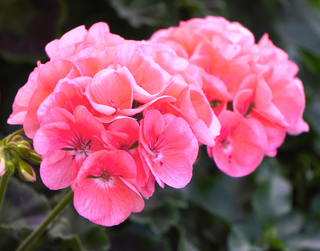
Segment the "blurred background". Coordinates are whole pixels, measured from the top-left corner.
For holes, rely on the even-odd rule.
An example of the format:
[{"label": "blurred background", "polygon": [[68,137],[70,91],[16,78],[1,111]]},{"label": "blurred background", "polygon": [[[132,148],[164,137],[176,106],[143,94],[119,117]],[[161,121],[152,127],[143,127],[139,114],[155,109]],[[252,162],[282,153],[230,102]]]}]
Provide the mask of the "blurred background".
[{"label": "blurred background", "polygon": [[[118,226],[108,228],[95,225],[78,215],[71,205],[64,211],[30,250],[47,250],[73,251],[87,250],[102,251],[107,250],[204,251],[208,250],[253,251],[297,251],[320,250],[320,0],[134,0],[0,0],[0,134],[1,138],[21,127],[8,125],[6,121],[12,111],[12,104],[17,90],[27,82],[28,76],[39,60],[43,63],[48,60],[44,48],[47,43],[76,27],[84,24],[88,28],[96,22],[103,21],[109,24],[111,32],[128,39],[142,40],[147,39],[158,29],[178,25],[179,21],[209,15],[222,16],[231,21],[238,21],[253,32],[257,42],[264,33],[268,33],[275,45],[285,50],[300,69],[298,76],[304,83],[307,103],[304,118],[310,124],[310,132],[296,137],[287,136],[284,144],[280,147],[276,158],[266,158],[253,174],[242,178],[230,178],[218,170],[213,161],[208,158],[205,148],[201,148],[201,158],[194,167],[194,176],[191,182],[185,189],[177,190],[167,187],[163,190],[157,187],[154,196],[147,201],[145,209],[140,213],[131,215],[128,220]],[[33,184],[22,182],[16,174],[10,180],[0,218],[0,250],[14,250],[22,239],[40,222],[67,191],[51,191],[43,185],[38,174],[38,180]],[[37,172],[40,167],[34,166]]]}]

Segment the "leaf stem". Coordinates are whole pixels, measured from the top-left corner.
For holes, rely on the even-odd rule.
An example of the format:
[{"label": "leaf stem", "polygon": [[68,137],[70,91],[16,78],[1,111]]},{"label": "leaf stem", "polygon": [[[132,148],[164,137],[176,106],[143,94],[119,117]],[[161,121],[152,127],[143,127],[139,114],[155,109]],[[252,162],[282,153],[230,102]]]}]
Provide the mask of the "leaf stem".
[{"label": "leaf stem", "polygon": [[0,185],[0,208],[1,210],[2,203],[5,193],[9,177],[9,175],[5,173],[1,178]]},{"label": "leaf stem", "polygon": [[46,228],[63,209],[68,205],[71,200],[72,202],[73,196],[74,194],[72,190],[56,205],[56,206],[42,223],[39,227],[32,232],[21,244],[18,248],[17,251],[26,251],[35,240],[37,240],[42,233]]}]

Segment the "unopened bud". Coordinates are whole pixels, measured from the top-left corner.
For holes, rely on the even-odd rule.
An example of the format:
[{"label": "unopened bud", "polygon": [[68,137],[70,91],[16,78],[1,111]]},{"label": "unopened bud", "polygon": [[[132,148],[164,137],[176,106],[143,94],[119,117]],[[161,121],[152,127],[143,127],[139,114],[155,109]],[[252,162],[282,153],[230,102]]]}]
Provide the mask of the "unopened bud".
[{"label": "unopened bud", "polygon": [[32,167],[25,162],[23,161],[19,161],[19,173],[21,177],[23,180],[32,182],[36,181],[36,175]]},{"label": "unopened bud", "polygon": [[0,164],[0,177],[1,177],[5,174],[6,170],[5,161],[3,157],[1,157]]},{"label": "unopened bud", "polygon": [[27,155],[28,153],[31,149],[30,144],[26,141],[21,141],[16,144],[17,148],[17,151],[20,157],[23,158],[27,158]]},{"label": "unopened bud", "polygon": [[13,162],[10,160],[5,160],[5,165],[6,171],[8,175],[12,175],[13,174],[15,170],[15,166]]},{"label": "unopened bud", "polygon": [[32,163],[36,164],[40,164],[42,160],[41,155],[38,154],[38,153],[33,150],[32,150],[28,152],[28,158]]},{"label": "unopened bud", "polygon": [[20,135],[16,135],[10,140],[16,142],[24,140],[22,139],[24,138]]}]

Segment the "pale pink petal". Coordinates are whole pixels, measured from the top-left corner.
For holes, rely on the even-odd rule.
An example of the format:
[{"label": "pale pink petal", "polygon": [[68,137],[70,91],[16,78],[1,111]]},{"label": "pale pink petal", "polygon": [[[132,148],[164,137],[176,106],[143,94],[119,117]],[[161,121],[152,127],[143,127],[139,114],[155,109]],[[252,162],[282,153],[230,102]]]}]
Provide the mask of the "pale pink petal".
[{"label": "pale pink petal", "polygon": [[47,55],[51,58],[55,57],[55,54],[59,52],[61,50],[74,44],[76,44],[82,42],[87,33],[87,31],[83,25],[78,27],[77,27],[63,35],[59,40],[57,39],[47,44],[45,48]]}]

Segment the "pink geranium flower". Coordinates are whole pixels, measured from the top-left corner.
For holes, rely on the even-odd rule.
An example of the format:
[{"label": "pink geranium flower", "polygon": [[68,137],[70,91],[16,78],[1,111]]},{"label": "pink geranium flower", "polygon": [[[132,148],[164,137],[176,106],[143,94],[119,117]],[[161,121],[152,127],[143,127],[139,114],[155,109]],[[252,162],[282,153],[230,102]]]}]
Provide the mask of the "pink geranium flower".
[{"label": "pink geranium flower", "polygon": [[145,198],[149,198],[154,192],[154,184],[155,180],[148,167],[145,167],[142,163],[138,148],[139,132],[140,128],[138,122],[130,118],[125,118],[116,120],[109,125],[107,129],[101,133],[101,137],[105,144],[106,149],[111,150],[123,150],[128,152],[134,160],[137,168],[137,174],[134,179],[130,179],[130,182],[135,186],[138,191],[142,193]]},{"label": "pink geranium flower", "polygon": [[150,44],[144,44],[137,42],[133,41],[129,41],[117,45],[115,50],[114,57],[114,63],[126,68],[129,70],[135,81],[136,82],[132,85],[133,91],[133,96],[135,100],[142,103],[146,103],[158,97],[161,93],[165,87],[171,77],[172,76],[152,58],[152,55],[149,55],[151,50],[154,54],[155,48]]},{"label": "pink geranium flower", "polygon": [[208,152],[209,156],[213,157],[218,168],[230,176],[237,177],[247,175],[254,171],[263,159],[265,147],[267,141],[264,129],[258,120],[252,119],[246,119],[239,114],[229,111],[224,111],[218,116],[221,123],[221,134],[217,137],[215,146],[211,147],[208,147]]},{"label": "pink geranium flower", "polygon": [[[276,156],[277,148],[283,143],[286,132],[296,135],[309,130],[308,126],[303,120],[302,116],[305,105],[303,86],[300,80],[296,76],[298,69],[297,65],[288,59],[288,55],[272,43],[265,34],[256,45],[252,32],[236,22],[231,22],[221,17],[207,17],[205,18],[195,18],[188,21],[181,21],[179,26],[157,31],[150,40],[154,42],[160,42],[170,46],[178,55],[188,60],[191,65],[198,67],[202,77],[202,89],[212,108],[222,124],[220,119],[229,116],[237,120],[245,129],[248,134],[251,129],[253,135],[263,135],[267,137],[266,144],[259,144],[255,152],[256,160],[261,159],[261,146],[265,155]],[[219,168],[231,175],[243,175],[258,166],[258,161],[247,168],[240,163],[246,159],[250,159],[250,156],[243,156],[241,160],[228,162],[221,158],[228,148],[221,147],[225,150],[213,155]],[[232,151],[250,155],[249,151],[244,151],[244,145],[233,143]],[[237,129],[231,127],[225,122],[221,129],[227,135]],[[247,141],[248,150],[256,143]],[[219,146],[209,147],[209,154]],[[256,129],[252,126],[252,122],[260,124]],[[230,110],[237,114],[230,115],[226,110]],[[194,130],[199,140],[200,138],[196,132],[205,130]],[[202,138],[206,138],[204,133]]]},{"label": "pink geranium flower", "polygon": [[74,79],[63,79],[59,81],[53,92],[42,102],[37,111],[37,117],[40,122],[50,109],[54,107],[60,107],[65,109],[71,113],[74,111],[77,106],[81,105],[85,107],[93,114],[98,115],[99,113],[94,111],[89,101],[84,92],[85,88],[90,81],[91,83],[91,77],[78,77]]},{"label": "pink geranium flower", "polygon": [[97,121],[87,109],[83,106],[79,106],[71,113],[64,109],[59,107],[55,107],[49,110],[45,117],[41,120],[41,127],[37,132],[34,138],[34,147],[37,152],[42,155],[43,159],[40,168],[40,173],[42,180],[47,187],[54,190],[64,188],[69,186],[73,183],[84,160],[93,152],[104,149],[103,143],[100,138],[101,132],[105,129],[103,125]]},{"label": "pink geranium flower", "polygon": [[23,124],[26,135],[32,139],[39,128],[39,121],[37,117],[38,109],[41,104],[54,90],[59,81],[66,79],[72,79],[81,76],[93,77],[99,71],[109,66],[112,62],[112,55],[116,44],[123,42],[125,40],[117,35],[110,33],[108,25],[102,22],[93,25],[88,31],[82,26],[76,28],[62,36],[61,39],[57,39],[49,43],[46,47],[46,51],[51,61],[44,64],[38,63],[38,65],[30,75],[27,83],[19,91],[15,99],[13,106],[13,111],[8,120],[8,124]]},{"label": "pink geranium flower", "polygon": [[158,110],[149,110],[144,114],[144,118],[140,122],[140,152],[142,161],[151,171],[159,185],[164,188],[164,183],[175,188],[182,188],[188,184],[192,176],[192,166],[198,154],[198,143],[187,122],[181,118],[170,114],[166,114],[162,115]]},{"label": "pink geranium flower", "polygon": [[29,138],[33,138],[40,125],[37,116],[37,111],[40,105],[52,92],[57,84],[59,80],[66,78],[72,71],[72,66],[70,62],[65,60],[58,60],[54,61],[50,61],[43,65],[38,62],[38,67],[35,68],[34,72],[30,74],[27,84],[25,85],[19,90],[17,95],[13,104],[13,112],[10,116],[8,120],[8,124],[23,124],[24,129],[26,134]]},{"label": "pink geranium flower", "polygon": [[88,85],[86,89],[86,94],[93,108],[99,112],[104,116],[99,119],[105,122],[110,122],[114,120],[117,116],[123,116],[122,110],[128,109],[132,109],[133,95],[133,89],[134,81],[130,73],[121,67],[117,67],[117,70],[110,66],[96,74],[93,79]]},{"label": "pink geranium flower", "polygon": [[144,202],[141,196],[129,180],[136,178],[136,169],[135,162],[127,152],[119,150],[108,151],[104,150],[92,154],[85,160],[80,170],[73,188],[74,192],[74,205],[79,214],[93,222],[101,225],[108,226],[117,225],[122,222],[133,212],[140,212],[144,206]]},{"label": "pink geranium flower", "polygon": [[102,47],[111,47],[119,43],[124,41],[124,39],[117,35],[110,33],[109,27],[106,23],[100,22],[91,26],[87,31],[84,25],[77,27],[66,33],[59,39],[56,39],[47,44],[45,50],[50,59],[67,59],[73,61],[78,57],[73,57],[89,47],[99,49]]}]

